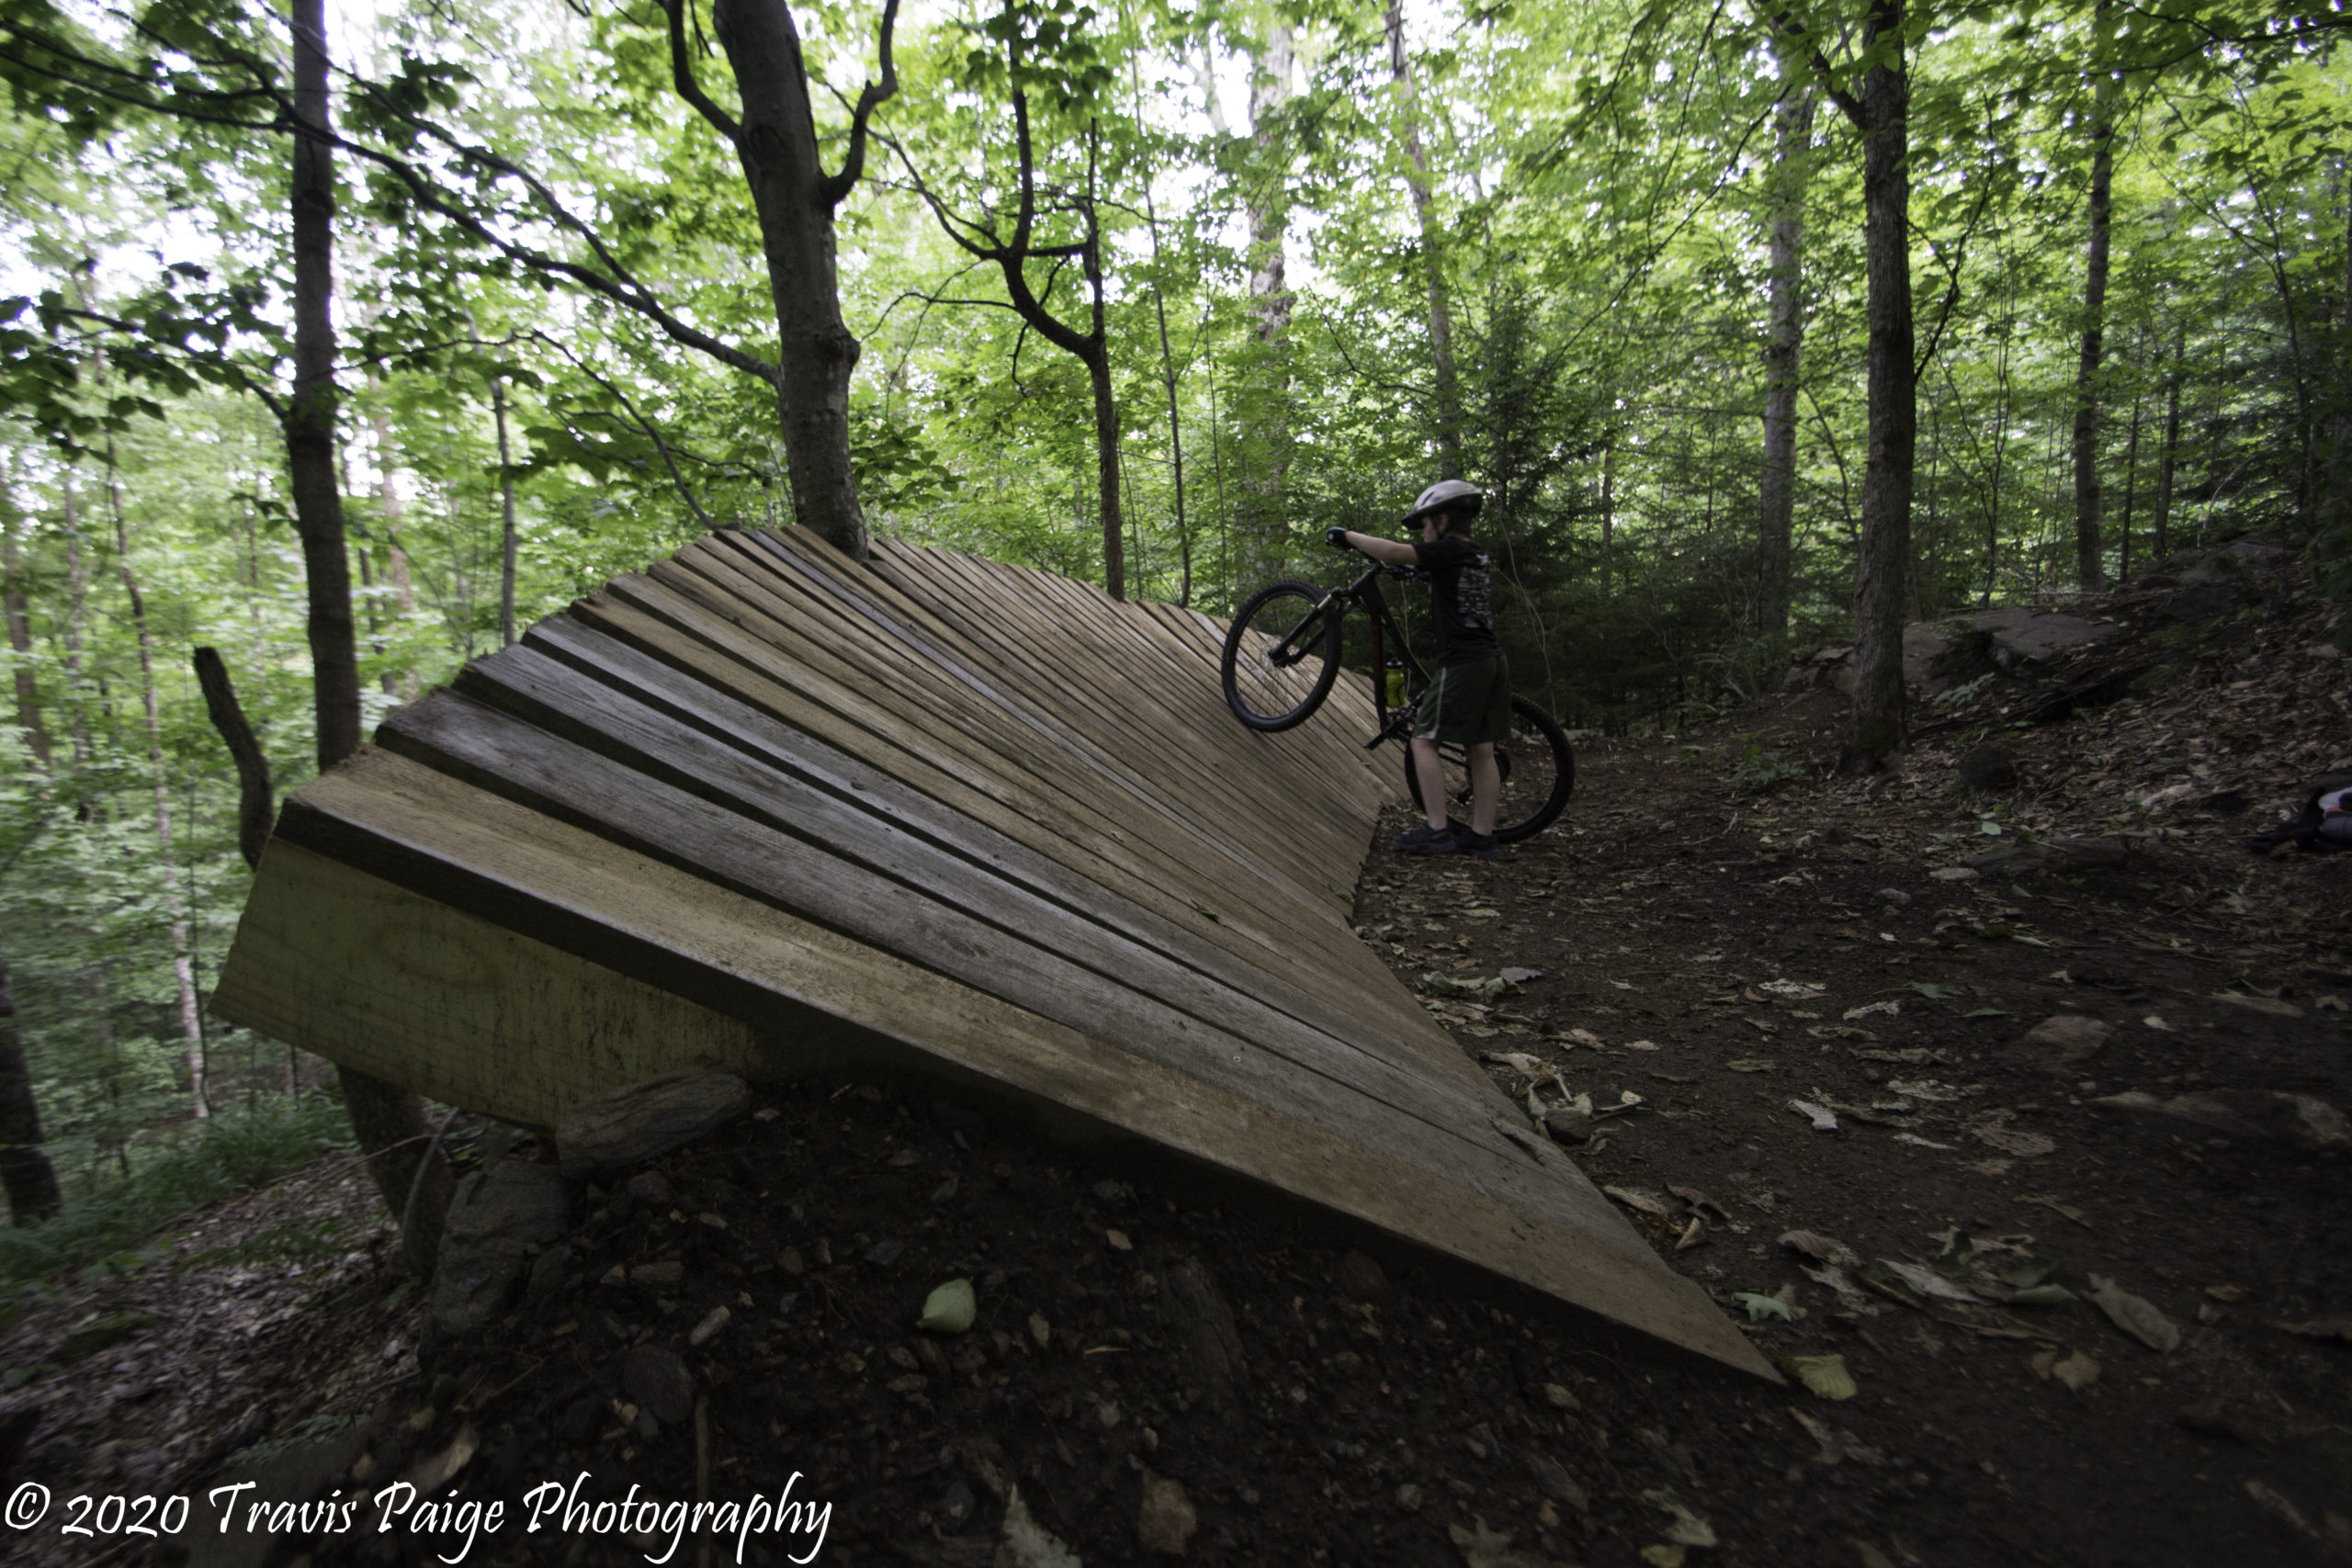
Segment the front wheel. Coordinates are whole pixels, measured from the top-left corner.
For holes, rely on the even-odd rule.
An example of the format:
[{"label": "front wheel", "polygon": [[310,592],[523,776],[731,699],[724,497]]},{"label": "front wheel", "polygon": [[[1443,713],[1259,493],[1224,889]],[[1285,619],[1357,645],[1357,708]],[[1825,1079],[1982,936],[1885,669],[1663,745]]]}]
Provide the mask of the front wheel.
[{"label": "front wheel", "polygon": [[[1570,746],[1557,724],[1531,700],[1515,694],[1511,700],[1512,720],[1510,737],[1495,748],[1501,786],[1497,810],[1495,836],[1500,843],[1532,838],[1559,817],[1574,790],[1574,760]],[[1438,749],[1449,818],[1467,822],[1472,814],[1472,795],[1465,747],[1443,742]],[[1405,763],[1407,785],[1417,808],[1424,807],[1419,780],[1408,743]]]},{"label": "front wheel", "polygon": [[1245,725],[1263,732],[1291,728],[1311,716],[1330,692],[1339,671],[1339,605],[1327,604],[1325,592],[1305,582],[1281,580],[1247,600],[1228,627],[1221,660],[1222,684],[1229,707]]}]

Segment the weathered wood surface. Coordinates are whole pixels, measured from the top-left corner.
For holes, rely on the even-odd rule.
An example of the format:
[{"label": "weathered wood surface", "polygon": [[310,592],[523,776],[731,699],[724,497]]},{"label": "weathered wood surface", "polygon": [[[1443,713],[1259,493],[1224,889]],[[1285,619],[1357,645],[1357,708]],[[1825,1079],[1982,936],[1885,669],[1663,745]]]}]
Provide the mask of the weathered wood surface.
[{"label": "weathered wood surface", "polygon": [[213,1003],[222,1016],[453,1103],[544,1127],[579,1100],[662,1070],[718,1066],[756,1077],[864,1070],[925,1076],[1014,1098],[1081,1130],[1141,1138],[1510,1278],[1675,1344],[1770,1376],[1751,1347],[1508,1102],[1350,930],[1348,902],[1396,762],[1360,745],[1374,724],[1369,682],[1349,675],[1307,727],[1269,737],[1232,721],[1217,686],[1218,623],[1163,605],[1127,605],[1050,574],[883,542],[862,566],[800,533],[718,533],[585,599],[385,722],[373,747],[288,799]]}]

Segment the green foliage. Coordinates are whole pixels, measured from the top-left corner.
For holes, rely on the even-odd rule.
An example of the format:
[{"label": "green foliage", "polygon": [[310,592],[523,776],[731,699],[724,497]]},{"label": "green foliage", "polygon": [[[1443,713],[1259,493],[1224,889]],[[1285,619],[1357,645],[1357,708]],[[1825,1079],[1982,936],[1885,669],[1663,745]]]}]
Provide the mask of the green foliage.
[{"label": "green foliage", "polygon": [[[137,1165],[131,1173],[70,1201],[59,1217],[35,1226],[0,1229],[0,1291],[20,1290],[67,1269],[89,1266],[126,1272],[161,1261],[164,1252],[137,1247],[160,1226],[190,1209],[261,1184],[328,1150],[345,1147],[349,1130],[337,1103],[313,1097],[217,1117],[176,1148],[161,1151]],[[257,1261],[273,1247],[287,1257],[330,1243],[330,1233],[314,1225],[299,1237],[257,1238],[248,1246]]]},{"label": "green foliage", "polygon": [[1738,736],[1743,750],[1729,773],[1729,781],[1736,792],[1753,796],[1767,794],[1785,783],[1805,776],[1812,770],[1804,761],[1786,756],[1781,750],[1768,745],[1773,735],[1767,729]]}]

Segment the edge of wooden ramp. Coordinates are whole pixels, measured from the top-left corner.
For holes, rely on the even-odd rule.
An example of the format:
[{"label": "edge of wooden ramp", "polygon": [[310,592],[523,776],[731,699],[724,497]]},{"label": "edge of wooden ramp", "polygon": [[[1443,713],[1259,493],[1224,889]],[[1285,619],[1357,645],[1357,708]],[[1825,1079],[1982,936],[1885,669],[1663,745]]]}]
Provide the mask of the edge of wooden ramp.
[{"label": "edge of wooden ramp", "polygon": [[1772,1370],[1698,1286],[1671,1269],[1563,1154],[1539,1136],[1350,928],[1348,904],[1394,769],[1357,743],[1374,726],[1368,682],[1350,675],[1308,726],[1269,737],[1233,721],[1217,685],[1218,623],[1193,612],[1118,604],[1082,583],[970,557],[881,542],[861,566],[804,533],[722,531],[598,592],[385,721],[370,748],[288,798],[211,1005],[219,1016],[451,1103],[544,1128],[586,1097],[668,1070],[723,1068],[770,1081],[821,1072],[925,1076],[1035,1105],[1077,1128],[1133,1138],[1528,1286],[1634,1330],[1769,1379]]}]

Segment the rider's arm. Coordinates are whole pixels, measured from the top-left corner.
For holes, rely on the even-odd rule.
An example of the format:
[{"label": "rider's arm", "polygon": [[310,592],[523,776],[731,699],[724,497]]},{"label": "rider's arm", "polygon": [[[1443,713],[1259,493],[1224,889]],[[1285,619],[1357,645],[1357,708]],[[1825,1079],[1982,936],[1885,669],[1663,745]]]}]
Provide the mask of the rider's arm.
[{"label": "rider's arm", "polygon": [[1406,566],[1418,565],[1418,557],[1413,545],[1353,531],[1344,531],[1344,540],[1347,546],[1385,564]]}]

